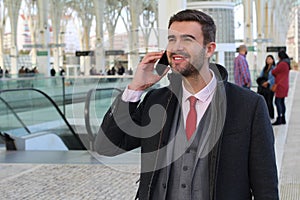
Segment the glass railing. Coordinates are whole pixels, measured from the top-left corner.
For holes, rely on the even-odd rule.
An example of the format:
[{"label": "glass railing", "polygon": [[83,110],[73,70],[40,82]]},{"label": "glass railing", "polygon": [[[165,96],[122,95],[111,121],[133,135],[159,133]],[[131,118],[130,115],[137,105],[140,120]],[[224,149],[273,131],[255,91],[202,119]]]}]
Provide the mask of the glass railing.
[{"label": "glass railing", "polygon": [[22,138],[22,137],[33,134],[48,133],[55,134],[60,137],[68,148],[73,150],[86,149],[79,137],[55,103],[48,95],[36,89],[25,89],[19,89],[1,90],[0,93],[0,125],[0,131],[8,134],[14,137]]},{"label": "glass railing", "polygon": [[66,116],[68,118],[73,117],[73,109],[70,110],[71,107],[67,105],[73,104],[84,103],[86,95],[89,90],[97,88],[115,88],[124,89],[128,83],[132,80],[132,76],[90,76],[64,77],[58,76],[54,77],[32,76],[34,77],[10,78],[0,78],[0,90],[14,89],[19,88],[34,88],[40,90],[44,92],[53,99],[62,111]]},{"label": "glass railing", "polygon": [[[112,92],[109,88],[115,88],[119,91],[125,88],[132,78],[131,76],[113,76],[90,76],[86,77],[32,77],[1,79],[0,102],[0,131],[8,133],[18,137],[22,137],[29,134],[33,134],[47,131],[57,134],[67,142],[73,137],[74,133],[79,136],[85,147],[90,148],[90,139],[87,134],[87,128],[85,122],[85,109],[86,99],[89,91],[97,91],[90,96],[90,128],[93,129],[93,134],[95,134],[99,128],[102,119],[112,102]],[[51,101],[44,97],[45,95],[50,97]],[[74,145],[70,144],[71,148],[77,148]],[[52,100],[55,106],[52,106]]]}]

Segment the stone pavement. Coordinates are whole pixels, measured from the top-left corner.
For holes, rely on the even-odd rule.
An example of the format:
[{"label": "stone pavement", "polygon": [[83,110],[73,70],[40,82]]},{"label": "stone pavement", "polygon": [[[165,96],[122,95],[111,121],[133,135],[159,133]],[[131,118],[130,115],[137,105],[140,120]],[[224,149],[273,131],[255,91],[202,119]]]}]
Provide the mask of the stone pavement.
[{"label": "stone pavement", "polygon": [[110,167],[103,165],[97,165],[59,164],[40,164],[36,165],[28,164],[0,164],[0,171],[6,171],[7,175],[1,174],[0,179],[0,199],[10,200],[33,200],[37,199],[46,200],[108,200],[108,199],[129,200],[134,199],[138,185],[136,182],[139,176],[138,173],[133,173],[139,171],[139,167],[135,165],[126,165]]},{"label": "stone pavement", "polygon": [[101,156],[94,152],[78,151],[12,151],[10,152],[0,151],[0,200],[16,200],[20,199],[37,200],[43,199],[44,200],[80,200],[84,199],[89,200],[109,200],[120,199],[125,200],[134,199],[138,186],[138,182],[140,169],[139,150],[135,150],[124,154],[113,157],[109,157]]},{"label": "stone pavement", "polygon": [[[139,177],[138,173],[140,168],[138,156],[134,156],[128,155],[117,157],[111,160],[105,157],[97,157],[91,153],[91,157],[96,157],[97,162],[92,161],[88,164],[81,163],[75,159],[76,153],[70,158],[71,162],[63,164],[64,157],[57,163],[52,163],[50,156],[50,162],[38,163],[33,162],[29,163],[19,162],[10,159],[9,154],[0,151],[0,183],[0,199],[10,200],[21,199],[35,200],[36,199],[68,199],[72,200],[83,199],[93,200],[104,199],[133,199],[136,193],[138,185],[136,182]],[[287,109],[287,125],[274,126],[276,156],[279,175],[279,185],[281,200],[293,200],[300,199],[300,118],[300,77],[298,77],[299,72],[291,72],[291,86],[289,96],[286,101]],[[35,157],[31,159],[35,162]],[[22,157],[26,156],[26,152],[23,156]],[[89,157],[84,160],[89,160]]]}]

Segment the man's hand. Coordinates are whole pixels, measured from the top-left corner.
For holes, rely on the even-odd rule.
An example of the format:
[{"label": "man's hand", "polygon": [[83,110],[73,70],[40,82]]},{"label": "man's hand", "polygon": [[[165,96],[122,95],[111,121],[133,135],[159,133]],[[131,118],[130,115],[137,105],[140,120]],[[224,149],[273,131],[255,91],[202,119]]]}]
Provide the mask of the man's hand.
[{"label": "man's hand", "polygon": [[160,76],[156,74],[154,74],[154,65],[157,60],[160,59],[163,54],[163,52],[151,52],[145,55],[145,56],[139,64],[135,73],[134,77],[132,81],[128,86],[128,89],[135,90],[145,90],[150,87],[154,84],[156,83],[168,72],[169,68],[166,69],[164,73]]}]

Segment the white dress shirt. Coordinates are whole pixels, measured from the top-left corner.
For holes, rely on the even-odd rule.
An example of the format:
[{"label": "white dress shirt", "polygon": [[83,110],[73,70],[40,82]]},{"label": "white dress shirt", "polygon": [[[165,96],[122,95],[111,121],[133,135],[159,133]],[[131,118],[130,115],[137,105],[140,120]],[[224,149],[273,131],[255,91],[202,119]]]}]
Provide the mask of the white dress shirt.
[{"label": "white dress shirt", "polygon": [[200,91],[194,95],[187,91],[182,82],[183,89],[182,102],[182,111],[184,122],[184,127],[186,127],[186,120],[188,113],[190,109],[190,103],[188,99],[191,96],[193,96],[197,98],[198,99],[195,106],[196,106],[197,118],[197,125],[198,125],[208,107],[212,100],[213,95],[215,91],[217,83],[217,81],[213,72],[211,70],[211,72],[213,76],[209,83]]}]

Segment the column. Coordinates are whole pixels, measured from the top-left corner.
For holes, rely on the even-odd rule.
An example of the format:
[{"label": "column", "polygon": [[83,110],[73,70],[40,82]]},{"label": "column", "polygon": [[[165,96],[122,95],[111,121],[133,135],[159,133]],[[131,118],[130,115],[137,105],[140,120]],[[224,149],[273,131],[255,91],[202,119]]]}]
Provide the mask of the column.
[{"label": "column", "polygon": [[[243,0],[244,10],[244,20],[245,28],[244,35],[245,33],[244,42],[246,46],[247,44],[247,47],[253,46],[253,0]],[[255,67],[257,61],[256,59],[253,51],[248,51],[247,58],[247,59],[249,65],[250,71],[252,71],[256,68]]]},{"label": "column", "polygon": [[49,10],[52,24],[53,40],[53,46],[51,46],[53,53],[54,60],[53,58],[54,66],[55,70],[58,71],[61,62],[59,61],[64,58],[60,55],[61,46],[62,46],[60,38],[61,32],[61,25],[63,9],[56,9],[59,8],[63,8],[64,4],[65,5],[64,1],[60,0],[60,1],[55,0],[51,0],[50,3],[50,7],[51,9]]},{"label": "column", "polygon": [[139,36],[138,32],[139,24],[139,12],[142,8],[141,2],[142,4],[142,2],[134,0],[129,0],[130,12],[131,21],[130,32],[129,31],[130,35],[129,37],[130,39],[130,46],[128,58],[128,66],[134,71],[136,71],[136,68],[140,60],[139,57]]},{"label": "column", "polygon": [[17,33],[18,15],[21,3],[21,1],[17,0],[10,0],[9,4],[5,2],[7,7],[8,7],[8,14],[10,19],[11,31],[11,47],[10,51],[11,63],[11,74],[17,74],[18,70],[18,56],[17,39]]},{"label": "column", "polygon": [[257,0],[255,1],[257,18],[256,20],[257,26],[257,49],[256,47],[257,53],[257,65],[255,66],[254,67],[255,72],[259,72],[264,64],[265,46],[264,44],[267,38],[265,38],[266,36],[269,37],[269,36],[264,34],[263,32],[263,28],[266,20],[268,20],[262,18],[264,10],[263,8],[264,2],[264,0]]},{"label": "column", "polygon": [[102,72],[105,72],[105,57],[103,41],[104,33],[103,34],[104,14],[104,8],[105,0],[94,0],[95,7],[96,23],[96,36],[95,55],[95,60],[96,58],[95,64],[96,62],[95,67],[98,73],[101,69]]},{"label": "column", "polygon": [[40,41],[43,46],[37,54],[37,65],[39,72],[47,76],[50,76],[50,52],[48,46],[50,38],[49,32],[48,17],[49,10],[47,5],[48,1],[46,0],[38,0],[38,14],[40,23],[39,24]]},{"label": "column", "polygon": [[245,33],[245,41],[244,41],[247,46],[252,45],[253,43],[253,1],[251,0],[244,0],[244,4],[243,2],[244,8],[244,15]]}]

